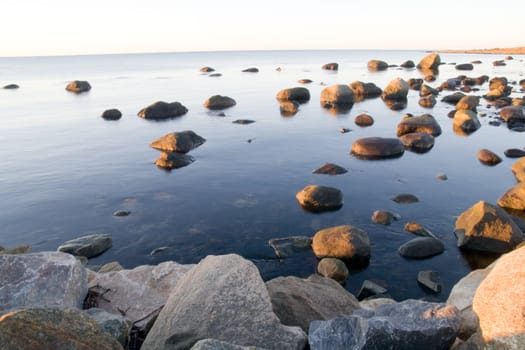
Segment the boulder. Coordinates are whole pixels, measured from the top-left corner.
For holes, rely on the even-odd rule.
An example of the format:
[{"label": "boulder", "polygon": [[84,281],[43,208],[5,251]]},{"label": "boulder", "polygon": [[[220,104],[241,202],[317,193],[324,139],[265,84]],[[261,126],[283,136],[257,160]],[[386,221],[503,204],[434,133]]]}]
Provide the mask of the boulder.
[{"label": "boulder", "polygon": [[464,97],[466,96],[464,93],[460,92],[454,92],[453,94],[444,96],[441,100],[442,102],[455,105]]},{"label": "boulder", "polygon": [[429,290],[435,293],[440,293],[442,289],[442,284],[440,275],[437,271],[429,270],[424,270],[418,272],[417,280],[420,285]]},{"label": "boulder", "polygon": [[281,90],[277,93],[276,98],[280,101],[295,101],[299,103],[304,103],[310,100],[310,94],[309,90],[303,87],[293,87],[295,88],[290,88]]},{"label": "boulder", "polygon": [[345,281],[348,277],[349,273],[348,269],[343,261],[336,258],[322,258],[318,264],[317,268],[317,272],[321,275],[339,282]]},{"label": "boulder", "polygon": [[298,112],[299,108],[299,103],[298,103],[294,101],[281,101],[280,103],[279,101],[280,109],[280,113],[281,115],[286,117],[293,116]]},{"label": "boulder", "polygon": [[419,202],[419,199],[414,195],[406,193],[401,193],[391,198],[392,200],[393,201],[400,204],[411,204]]},{"label": "boulder", "polygon": [[354,102],[354,95],[351,89],[346,85],[339,84],[341,85],[333,85],[325,88],[321,91],[320,100],[322,107],[327,108],[336,107],[340,105],[344,105],[351,106]]},{"label": "boulder", "polygon": [[90,292],[95,295],[97,307],[111,313],[121,315],[130,320],[138,327],[144,327],[156,317],[168,298],[170,292],[185,273],[191,269],[194,265],[184,265],[169,261],[161,263],[155,266],[144,265],[131,269],[101,273],[95,273],[90,282]]},{"label": "boulder", "polygon": [[432,237],[417,237],[407,242],[399,247],[398,251],[400,255],[406,258],[417,259],[423,259],[431,257],[442,253],[445,249],[445,248],[442,242]]},{"label": "boulder", "polygon": [[500,207],[519,210],[525,210],[525,182],[519,182],[504,193],[503,195],[498,198],[497,203]]},{"label": "boulder", "polygon": [[314,185],[308,185],[296,194],[296,199],[303,208],[309,211],[315,212],[337,210],[343,206],[343,193],[339,189],[331,187]]},{"label": "boulder", "polygon": [[486,149],[480,149],[477,154],[478,160],[482,163],[486,165],[493,166],[498,164],[503,160],[498,155],[491,151]]},{"label": "boulder", "polygon": [[525,261],[525,248],[523,247],[502,256],[496,263],[485,279],[481,283],[477,289],[473,301],[473,309],[479,319],[479,328],[486,349],[525,349],[525,300],[523,296],[525,292],[525,276],[523,268]]},{"label": "boulder", "polygon": [[267,350],[262,348],[253,346],[242,346],[222,341],[215,339],[203,339],[194,344],[190,350]]},{"label": "boulder", "polygon": [[78,93],[87,92],[91,90],[91,85],[86,81],[82,81],[76,80],[67,84],[66,88],[64,88],[68,91]]},{"label": "boulder", "polygon": [[357,140],[352,144],[350,153],[359,158],[368,159],[378,159],[403,156],[404,150],[404,146],[400,139],[394,138],[370,137],[366,137]]},{"label": "boulder", "polygon": [[128,342],[128,338],[131,330],[132,325],[130,321],[126,319],[122,316],[117,314],[112,314],[105,311],[101,309],[95,308],[91,308],[86,310],[85,309],[85,313],[97,323],[103,330],[111,335],[115,339],[124,347],[126,347]]},{"label": "boulder", "polygon": [[0,254],[0,315],[10,310],[25,307],[62,307],[81,308],[87,293],[87,276],[85,268],[72,255],[59,252],[42,252],[26,254]]},{"label": "boulder", "polygon": [[413,68],[415,67],[415,63],[411,60],[408,60],[404,62],[400,65],[403,68],[409,68],[407,69]]},{"label": "boulder", "polygon": [[387,69],[388,67],[388,63],[381,60],[378,60],[374,59],[369,61],[368,62],[367,66],[369,70],[374,71],[382,71]]},{"label": "boulder", "polygon": [[475,131],[481,127],[478,117],[476,112],[469,110],[459,110],[454,113],[453,126],[454,130],[458,130],[460,134],[464,133],[469,134]]},{"label": "boulder", "polygon": [[518,182],[525,182],[525,157],[523,157],[514,162],[511,168],[511,170],[515,177]]},{"label": "boulder", "polygon": [[187,113],[188,109],[183,105],[179,102],[175,102],[169,103],[162,101],[158,101],[142,109],[138,112],[138,116],[145,119],[159,120],[179,117]]},{"label": "boulder", "polygon": [[110,234],[100,233],[102,234],[92,234],[79,237],[65,242],[57,248],[57,251],[68,253],[78,256],[84,256],[88,258],[94,257],[99,255],[109,249],[112,245],[112,238]]},{"label": "boulder", "polygon": [[274,311],[284,325],[293,326],[300,326],[306,333],[311,322],[315,320],[328,320],[338,316],[351,315],[355,310],[360,309],[359,303],[355,297],[334,280],[316,275],[312,275],[306,279],[302,279],[294,276],[280,277],[270,280],[266,284],[272,303]]},{"label": "boulder", "polygon": [[311,237],[303,236],[293,236],[289,237],[270,239],[268,243],[275,253],[278,258],[286,258],[294,255],[295,254],[311,250],[311,245],[312,241]]},{"label": "boulder", "polygon": [[358,115],[357,115],[354,120],[355,124],[361,127],[365,127],[372,126],[374,122],[374,119],[369,115],[365,113],[363,113]]},{"label": "boulder", "polygon": [[326,163],[326,164],[319,168],[313,171],[312,173],[317,174],[338,175],[340,175],[348,172],[348,170],[342,167],[335,164],[330,163]]},{"label": "boulder", "polygon": [[244,69],[243,68],[242,72],[254,73],[258,73],[259,71],[259,69],[255,67],[252,67]]},{"label": "boulder", "polygon": [[411,133],[425,133],[429,134],[433,136],[439,136],[442,132],[441,128],[438,122],[432,115],[428,114],[424,114],[420,116],[410,117],[405,117],[397,126],[397,135],[400,136]]},{"label": "boulder", "polygon": [[172,289],[169,298],[142,345],[142,350],[159,349],[182,349],[190,348],[201,339],[212,338],[245,346],[254,345],[270,349],[303,349],[306,344],[306,334],[298,327],[284,326],[272,310],[272,303],[267,289],[256,266],[251,262],[235,254],[219,256],[208,256],[183,276],[176,287]]},{"label": "boulder", "polygon": [[101,117],[106,120],[118,120],[122,117],[122,113],[117,109],[107,109],[109,110],[105,110],[102,114]]},{"label": "boulder", "polygon": [[209,98],[204,102],[204,106],[209,109],[212,110],[220,110],[228,108],[236,105],[236,101],[232,98],[227,96],[218,95],[214,95]]},{"label": "boulder", "polygon": [[311,350],[341,350],[346,349],[363,350],[367,349],[440,350],[448,350],[454,343],[459,326],[459,319],[458,310],[453,306],[440,303],[433,303],[416,300],[406,300],[399,303],[391,303],[380,305],[374,310],[358,310],[350,316],[344,316],[326,321],[312,321],[309,330],[309,341]]},{"label": "boulder", "polygon": [[368,261],[371,251],[370,239],[365,231],[354,226],[346,225],[342,225],[323,229],[316,232],[312,240],[312,248],[315,255],[319,258],[331,257],[340,259],[346,261],[356,260],[361,261]]},{"label": "boulder", "polygon": [[428,108],[433,108],[436,103],[437,102],[435,97],[432,95],[429,96],[421,97],[418,102],[418,103],[421,107]]},{"label": "boulder", "polygon": [[78,309],[56,308],[31,308],[18,310],[0,316],[0,348],[8,350],[20,349],[29,350],[54,349],[83,350],[93,349],[108,350],[122,350],[123,348],[116,339],[102,329],[95,321]]},{"label": "boulder", "polygon": [[192,150],[200,146],[206,142],[206,139],[205,139],[194,132],[190,130],[185,130],[185,131],[169,133],[157,139],[150,144],[150,147],[162,151],[168,152],[187,153]]},{"label": "boulder", "polygon": [[459,64],[455,66],[455,67],[456,70],[467,71],[465,70],[469,71],[474,69],[474,67],[472,63],[465,63],[463,64]]},{"label": "boulder", "polygon": [[407,82],[401,78],[396,78],[389,83],[385,88],[381,96],[385,100],[406,100],[409,90],[409,86]]},{"label": "boulder", "polygon": [[189,165],[195,161],[195,160],[192,156],[185,154],[174,152],[164,152],[164,151],[160,153],[158,160],[156,159],[155,163],[158,167],[169,170],[184,167]]},{"label": "boulder", "polygon": [[399,139],[404,145],[406,149],[419,153],[423,153],[428,151],[433,148],[434,144],[434,137],[428,133],[422,132],[418,132],[414,133],[410,133],[402,135]]},{"label": "boulder", "polygon": [[436,70],[438,69],[440,64],[441,64],[441,60],[439,54],[437,53],[431,53],[427,55],[422,59],[421,60],[417,66],[418,69],[425,70]]},{"label": "boulder", "polygon": [[456,110],[470,110],[476,112],[476,109],[479,104],[479,96],[469,95],[463,97],[457,102],[456,106]]},{"label": "boulder", "polygon": [[461,214],[456,221],[454,233],[457,239],[457,243],[458,247],[468,250],[491,253],[502,253],[510,251],[518,244],[524,240],[521,230],[504,210],[498,207],[483,201],[480,201]]},{"label": "boulder", "polygon": [[337,71],[338,69],[338,63],[326,63],[328,64],[324,64],[321,68],[324,70],[333,70]]},{"label": "boulder", "polygon": [[353,91],[354,95],[356,101],[361,101],[367,98],[374,98],[380,96],[383,91],[372,82],[365,83],[360,81],[354,81],[347,86]]}]

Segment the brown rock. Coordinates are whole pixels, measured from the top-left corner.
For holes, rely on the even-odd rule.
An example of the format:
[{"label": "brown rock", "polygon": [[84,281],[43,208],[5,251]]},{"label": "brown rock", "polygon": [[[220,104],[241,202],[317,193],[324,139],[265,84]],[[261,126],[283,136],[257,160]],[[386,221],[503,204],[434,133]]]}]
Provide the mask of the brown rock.
[{"label": "brown rock", "polygon": [[469,110],[459,110],[454,113],[453,124],[454,131],[459,130],[460,134],[464,133],[468,134],[473,132],[480,128],[481,125],[477,117],[477,113],[473,111]]},{"label": "brown rock", "polygon": [[370,115],[363,113],[355,117],[354,121],[356,125],[363,127],[367,127],[373,125],[374,121],[374,120]]},{"label": "brown rock", "polygon": [[432,95],[429,96],[426,96],[419,99],[418,103],[421,107],[428,108],[433,108],[436,103],[436,98]]},{"label": "brown rock", "polygon": [[368,62],[367,66],[369,70],[374,71],[382,71],[387,69],[388,67],[388,63],[384,62],[385,61],[379,60],[374,59],[369,61]]},{"label": "brown rock", "polygon": [[357,140],[352,144],[350,153],[360,158],[367,159],[377,159],[402,156],[404,152],[404,145],[398,138],[394,138],[368,137],[366,138],[362,138]]},{"label": "brown rock", "polygon": [[182,153],[174,152],[161,152],[158,159],[157,158],[154,164],[161,168],[170,170],[187,166],[194,162],[194,158],[188,155]]},{"label": "brown rock", "polygon": [[456,106],[456,110],[470,110],[476,112],[476,108],[479,104],[479,96],[470,95],[462,97],[457,103]]},{"label": "brown rock", "polygon": [[512,166],[511,170],[518,182],[520,182],[525,181],[525,157],[521,157],[523,158],[518,159]]},{"label": "brown rock", "polygon": [[397,217],[393,214],[389,212],[380,210],[375,210],[377,211],[374,211],[372,216],[371,218],[372,222],[379,224],[385,225],[389,225],[392,221],[393,220],[397,220]]},{"label": "brown rock", "polygon": [[303,87],[293,87],[295,88],[290,88],[281,90],[277,93],[276,98],[280,101],[295,101],[299,103],[303,103],[307,102],[310,98],[310,94],[309,90]]},{"label": "brown rock", "polygon": [[185,106],[178,102],[167,103],[162,101],[158,101],[144,108],[139,111],[138,116],[145,119],[150,119],[157,120],[170,118],[174,118],[185,114],[189,111]]},{"label": "brown rock", "polygon": [[326,164],[319,168],[313,171],[314,174],[338,175],[343,174],[348,172],[348,170],[342,167],[335,164],[330,163],[326,163]]},{"label": "brown rock", "polygon": [[401,78],[396,78],[389,83],[385,88],[381,96],[385,100],[405,100],[407,97],[409,89],[409,86],[407,82]]},{"label": "brown rock", "polygon": [[280,103],[279,101],[280,108],[280,112],[281,116],[288,117],[294,116],[299,110],[299,103],[295,101],[281,101]]},{"label": "brown rock", "polygon": [[397,126],[397,135],[400,136],[411,133],[427,133],[433,136],[439,136],[442,131],[440,126],[436,119],[432,115],[428,114],[425,114],[420,116],[404,118]]},{"label": "brown rock", "polygon": [[525,182],[520,182],[515,185],[504,193],[498,200],[497,203],[500,207],[519,210],[525,210]]},{"label": "brown rock", "polygon": [[207,67],[202,67],[200,70],[200,72],[202,72],[206,73],[215,71],[216,70],[210,67],[206,66]]},{"label": "brown rock", "polygon": [[434,137],[427,133],[421,132],[416,133],[411,133],[405,134],[399,137],[399,139],[404,145],[407,149],[412,151],[421,153],[429,151],[434,145]]},{"label": "brown rock", "polygon": [[482,164],[493,166],[498,164],[503,160],[498,155],[491,151],[486,149],[481,149],[477,154],[478,159]]},{"label": "brown rock", "polygon": [[347,225],[331,227],[316,232],[312,240],[312,248],[315,254],[318,258],[331,257],[337,258],[343,260],[366,259],[370,258],[370,242],[366,232],[356,227]]},{"label": "brown rock", "polygon": [[87,92],[91,89],[91,85],[86,81],[82,81],[76,80],[71,82],[67,85],[65,89],[68,91],[78,93]]},{"label": "brown rock", "polygon": [[315,212],[324,211],[337,210],[343,206],[343,193],[338,189],[331,187],[312,185],[308,185],[296,194],[296,198],[299,203],[304,209]]},{"label": "brown rock", "polygon": [[341,85],[334,85],[324,88],[321,92],[320,100],[323,107],[327,108],[339,105],[349,105],[351,106],[354,102],[354,95],[351,89],[346,85],[339,84]]},{"label": "brown rock", "polygon": [[322,66],[322,69],[327,70],[338,70],[338,63],[327,63]]},{"label": "brown rock", "polygon": [[159,138],[151,143],[149,147],[162,151],[169,152],[186,153],[198,147],[206,142],[206,140],[194,132],[190,130],[185,130],[187,131],[169,133]]},{"label": "brown rock", "polygon": [[236,101],[232,98],[227,96],[217,95],[213,95],[215,96],[212,96],[204,102],[204,106],[211,110],[220,110],[228,108],[236,105]]},{"label": "brown rock", "polygon": [[346,280],[348,278],[349,272],[344,262],[336,258],[323,258],[318,264],[317,269],[318,273],[325,277],[330,278],[338,282]]},{"label": "brown rock", "polygon": [[441,60],[439,54],[437,53],[431,53],[426,56],[421,60],[417,66],[418,69],[425,70],[434,70],[438,69],[440,64],[441,64]]}]

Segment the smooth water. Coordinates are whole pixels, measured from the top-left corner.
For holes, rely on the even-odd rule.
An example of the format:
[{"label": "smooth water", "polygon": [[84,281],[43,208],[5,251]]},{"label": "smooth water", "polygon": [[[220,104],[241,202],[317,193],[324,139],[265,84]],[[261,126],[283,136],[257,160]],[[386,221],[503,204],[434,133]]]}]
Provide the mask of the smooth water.
[{"label": "smooth water", "polygon": [[[345,84],[358,80],[375,83],[383,89],[392,78],[422,78],[420,71],[392,68],[382,72],[369,72],[366,67],[368,60],[376,58],[397,65],[409,59],[417,62],[428,53],[421,51],[257,51],[21,58],[0,58],[0,87],[10,83],[20,84],[20,90],[0,90],[0,245],[8,247],[28,243],[34,251],[55,250],[62,242],[88,233],[111,232],[114,241],[112,249],[89,262],[94,265],[116,260],[127,268],[170,260],[194,264],[208,254],[237,253],[255,262],[265,279],[286,275],[307,276],[315,271],[317,260],[311,252],[280,261],[267,243],[270,238],[313,234],[320,229],[346,223],[366,230],[373,245],[369,267],[353,271],[345,287],[355,293],[365,278],[385,283],[394,299],[427,296],[416,281],[418,270],[432,269],[441,272],[445,289],[435,298],[445,300],[453,284],[479,263],[459,252],[453,232],[456,217],[481,199],[492,203],[516,182],[510,168],[514,160],[503,157],[505,148],[523,148],[525,135],[487,124],[497,112],[481,101],[482,128],[468,137],[455,134],[447,114],[453,107],[439,102],[432,110],[418,106],[418,91],[410,91],[408,108],[398,112],[389,110],[380,98],[356,103],[347,114],[334,115],[320,107],[319,96],[324,85]],[[395,137],[397,124],[405,113],[431,113],[440,123],[444,133],[436,139],[434,148],[426,154],[405,153],[401,158],[378,161],[359,160],[348,154],[353,140],[367,136]],[[197,160],[189,166],[167,172],[152,164],[160,152],[150,148],[148,143],[167,133],[190,129],[207,139],[207,143],[189,153]],[[406,260],[397,254],[398,246],[415,237],[402,229],[407,221],[416,221],[437,235],[447,245],[445,253],[426,260]],[[339,211],[315,214],[301,210],[294,195],[308,184],[329,185],[343,190],[345,203]],[[478,58],[484,62],[466,75],[505,76],[511,80],[521,80],[525,67],[521,55],[500,68],[491,65],[499,56],[440,54],[443,62],[466,63]],[[281,89],[296,86],[302,77],[315,81],[307,86],[313,98],[293,117],[281,117],[275,95]],[[140,109],[158,100],[182,102],[190,111],[180,118],[154,122],[136,117]],[[221,117],[202,106],[205,99],[216,94],[231,96],[238,102]],[[401,214],[401,219],[387,226],[371,223],[371,215],[377,208]],[[495,167],[483,166],[475,155],[483,147],[502,155],[504,161]],[[341,176],[314,175],[311,171],[330,161],[350,170]],[[68,80],[88,80],[92,86],[90,93],[74,94],[64,90]],[[451,65],[442,65],[436,82],[428,84],[436,88],[446,79],[462,74]],[[353,123],[355,115],[366,112],[375,118],[374,126],[362,129]],[[398,193],[413,193],[421,202],[403,206],[390,200]],[[124,116],[118,121],[105,121],[99,116],[107,108],[119,108]],[[216,79],[198,71],[203,65],[215,68],[222,76]],[[339,72],[321,70],[322,63],[339,62]],[[129,217],[116,217],[111,214],[119,209],[132,211]],[[235,119],[255,119],[252,125],[232,124]],[[247,67],[259,67],[260,73],[241,73]],[[436,180],[437,173],[446,173],[448,181]],[[168,248],[152,256],[149,252],[158,247]],[[341,127],[353,129],[350,133],[340,134]],[[517,86],[513,96],[524,96]],[[487,92],[486,83],[476,95]]]}]

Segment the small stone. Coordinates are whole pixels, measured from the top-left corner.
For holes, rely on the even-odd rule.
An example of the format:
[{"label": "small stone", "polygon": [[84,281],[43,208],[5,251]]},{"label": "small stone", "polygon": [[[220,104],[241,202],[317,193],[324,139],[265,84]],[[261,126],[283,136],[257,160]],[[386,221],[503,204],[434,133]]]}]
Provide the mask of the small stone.
[{"label": "small stone", "polygon": [[204,106],[209,109],[212,110],[220,110],[228,108],[236,105],[236,101],[232,98],[227,96],[218,95],[214,95],[209,98],[204,102]]},{"label": "small stone", "polygon": [[309,84],[313,82],[312,80],[308,79],[300,79],[299,78],[298,83],[305,84]]},{"label": "small stone", "polygon": [[251,124],[256,122],[254,120],[244,119],[239,119],[234,121],[231,123],[245,125]]},{"label": "small stone", "polygon": [[251,68],[247,68],[243,70],[242,71],[242,72],[255,73],[259,72],[259,69],[255,67],[249,67]]},{"label": "small stone", "polygon": [[335,164],[330,163],[326,163],[326,164],[319,168],[313,171],[312,173],[317,174],[338,175],[343,174],[348,172],[348,170],[342,167]]},{"label": "small stone", "polygon": [[323,70],[338,70],[338,63],[326,63],[328,64],[324,64],[322,67]]},{"label": "small stone", "polygon": [[377,210],[375,210],[371,218],[372,222],[379,224],[386,225],[390,225],[392,221],[393,220],[397,220],[397,216],[387,211]]},{"label": "small stone", "polygon": [[372,126],[374,123],[374,119],[369,115],[364,113],[355,117],[355,121],[354,119],[355,124],[361,127],[365,127]]},{"label": "small stone", "polygon": [[113,216],[122,217],[129,216],[131,213],[131,211],[123,210],[118,210],[113,213]]},{"label": "small stone", "polygon": [[210,67],[206,66],[207,67],[202,67],[200,70],[200,72],[206,72],[204,73],[211,72],[215,71],[216,70]]},{"label": "small stone", "polygon": [[481,149],[477,154],[478,160],[482,163],[486,165],[493,166],[498,164],[503,160],[498,155],[491,151],[486,149]]},{"label": "small stone", "polygon": [[101,116],[103,119],[108,120],[118,120],[122,117],[122,113],[117,109],[107,109],[109,110],[105,110]]},{"label": "small stone", "polygon": [[340,131],[340,133],[344,133],[342,134],[347,133],[352,131],[352,130],[348,128],[341,128]]},{"label": "small stone", "polygon": [[6,85],[2,88],[5,89],[9,89],[11,90],[20,88],[19,87],[19,85],[15,84],[10,84]]},{"label": "small stone", "polygon": [[418,274],[417,280],[420,284],[434,292],[437,293],[441,292],[442,288],[442,284],[440,276],[438,272],[429,270],[423,270],[425,271],[420,271]]},{"label": "small stone", "polygon": [[331,187],[314,185],[307,186],[297,193],[296,198],[301,206],[307,210],[315,212],[324,211],[337,210],[341,208],[343,204],[343,193],[339,189]]},{"label": "small stone", "polygon": [[405,231],[416,234],[416,235],[426,237],[432,237],[437,239],[433,234],[421,225],[415,222],[411,221],[405,224],[404,229]]},{"label": "small stone", "polygon": [[208,76],[210,77],[220,77],[223,75],[220,73],[213,73]]},{"label": "small stone", "polygon": [[415,195],[403,193],[401,194],[399,194],[391,198],[394,202],[401,204],[410,204],[419,202],[419,200]]},{"label": "small stone", "polygon": [[348,278],[349,272],[344,262],[336,258],[323,258],[319,263],[317,267],[317,272],[325,277],[333,279],[340,282],[345,280]]},{"label": "small stone", "polygon": [[448,180],[448,176],[444,173],[438,173],[436,176],[437,179],[444,181]]},{"label": "small stone", "polygon": [[87,92],[91,89],[91,85],[86,81],[80,81],[76,80],[71,82],[66,86],[66,90],[72,92],[78,93]]}]

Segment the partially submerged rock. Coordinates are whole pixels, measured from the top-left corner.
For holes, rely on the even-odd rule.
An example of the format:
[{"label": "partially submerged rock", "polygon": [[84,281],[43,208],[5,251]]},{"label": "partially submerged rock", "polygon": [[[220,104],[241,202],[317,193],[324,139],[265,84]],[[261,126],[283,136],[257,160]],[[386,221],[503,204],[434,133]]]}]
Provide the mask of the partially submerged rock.
[{"label": "partially submerged rock", "polygon": [[312,241],[311,237],[303,236],[293,236],[289,237],[270,239],[268,243],[273,249],[277,257],[282,258],[286,258],[291,256],[295,254],[311,250]]},{"label": "partially submerged rock", "polygon": [[145,119],[159,120],[179,117],[187,113],[188,109],[183,105],[179,102],[173,102],[169,103],[162,101],[158,101],[144,108],[139,111],[138,116]]},{"label": "partially submerged rock", "polygon": [[326,164],[319,168],[313,171],[312,173],[317,174],[338,175],[340,175],[348,172],[348,170],[342,167],[335,164],[330,163],[326,163]]},{"label": "partially submerged rock", "polygon": [[423,286],[429,290],[435,293],[440,293],[442,289],[442,284],[440,275],[437,271],[429,270],[424,270],[418,272],[417,280],[419,284]]},{"label": "partially submerged rock", "polygon": [[367,159],[378,159],[394,157],[399,157],[403,155],[405,149],[403,143],[399,139],[395,138],[369,137],[356,140],[351,147],[350,153],[360,158]]},{"label": "partially submerged rock", "polygon": [[523,157],[519,159],[512,165],[511,170],[515,177],[518,182],[520,182],[525,181],[525,157]]},{"label": "partially submerged rock", "polygon": [[360,101],[369,98],[374,98],[380,96],[382,92],[381,88],[377,87],[374,83],[370,82],[366,83],[359,81],[354,81],[347,86],[353,91],[354,95],[356,101]]},{"label": "partially submerged rock", "polygon": [[368,260],[371,253],[370,241],[366,232],[363,230],[354,226],[346,225],[342,225],[323,229],[317,232],[312,239],[312,248],[315,255],[319,258],[332,257],[347,261],[356,260]]},{"label": "partially submerged rock", "polygon": [[281,90],[277,93],[276,98],[280,101],[295,101],[299,103],[304,103],[310,100],[310,94],[309,90],[303,87],[293,87],[295,88],[290,88]]},{"label": "partially submerged rock", "polygon": [[105,110],[102,114],[101,117],[106,120],[118,120],[122,117],[122,113],[117,109],[107,109],[109,110]]},{"label": "partially submerged rock", "polygon": [[161,151],[168,152],[187,153],[192,150],[200,146],[206,142],[206,139],[200,136],[193,131],[189,130],[185,130],[185,131],[169,133],[159,138],[151,143],[150,147]]},{"label": "partially submerged rock", "polygon": [[243,69],[242,72],[254,73],[258,73],[259,71],[259,69],[255,67],[248,67],[250,68]]},{"label": "partially submerged rock", "polygon": [[209,98],[204,102],[204,106],[209,109],[212,110],[220,110],[224,109],[229,108],[236,105],[236,101],[232,98],[227,96],[218,95],[214,95]]},{"label": "partially submerged rock", "polygon": [[393,220],[397,220],[397,216],[394,214],[387,211],[379,210],[375,210],[373,213],[371,218],[372,222],[379,224],[385,225],[389,225],[392,221]]},{"label": "partially submerged rock", "polygon": [[339,66],[338,63],[332,62],[333,63],[328,63],[323,65],[321,68],[324,70],[333,70],[337,71]]},{"label": "partially submerged rock", "polygon": [[112,244],[112,238],[110,234],[103,233],[99,234],[92,234],[79,237],[65,242],[57,248],[57,251],[68,253],[78,256],[84,256],[88,258],[94,257],[99,255],[111,248]]},{"label": "partially submerged rock", "polygon": [[423,132],[418,132],[412,133],[405,134],[398,139],[403,143],[407,150],[410,150],[419,153],[423,153],[428,151],[433,148],[434,144],[434,137],[430,134]]},{"label": "partially submerged rock", "polygon": [[18,89],[19,87],[19,85],[15,84],[8,84],[4,86],[3,85],[3,89],[14,90],[14,89]]},{"label": "partially submerged rock", "polygon": [[383,100],[406,100],[409,90],[409,86],[407,82],[401,78],[397,78],[393,80],[385,87],[381,96]]},{"label": "partially submerged rock", "polygon": [[440,64],[441,64],[441,60],[439,54],[437,53],[431,53],[427,55],[422,59],[421,60],[417,66],[418,69],[425,70],[436,70],[438,69]]},{"label": "partially submerged rock", "polygon": [[361,127],[365,127],[372,126],[374,123],[374,119],[369,115],[365,113],[364,113],[357,115],[354,120],[354,123],[359,126]]},{"label": "partially submerged rock", "polygon": [[395,202],[401,204],[410,204],[419,202],[419,200],[417,196],[410,194],[406,193],[402,193],[390,198]]},{"label": "partially submerged rock", "polygon": [[339,282],[344,281],[348,278],[349,273],[348,269],[343,261],[339,259],[335,258],[324,258],[319,261],[317,268],[317,272],[321,275]]},{"label": "partially submerged rock", "polygon": [[91,86],[88,81],[84,81],[76,80],[67,84],[66,88],[64,88],[68,91],[78,93],[87,92],[91,90]]},{"label": "partially submerged rock", "polygon": [[369,70],[374,71],[382,71],[388,69],[388,63],[384,61],[375,59],[369,60],[367,66]]},{"label": "partially submerged rock", "polygon": [[500,207],[519,210],[525,210],[525,182],[520,182],[515,185],[508,190],[502,195],[498,198],[497,203]]},{"label": "partially submerged rock", "polygon": [[469,110],[459,110],[454,113],[453,124],[453,128],[460,131],[460,133],[464,133],[469,134],[475,131],[481,127],[481,123],[480,123],[476,112]]},{"label": "partially submerged rock", "polygon": [[432,115],[428,114],[424,114],[420,116],[406,117],[398,124],[397,129],[397,135],[400,136],[411,133],[427,133],[433,136],[439,136],[442,132],[441,128],[438,122]]},{"label": "partially submerged rock", "polygon": [[398,251],[400,255],[406,258],[418,259],[422,259],[431,257],[435,255],[441,254],[445,249],[445,248],[442,242],[432,237],[417,237],[404,244],[399,247]]},{"label": "partially submerged rock", "polygon": [[321,92],[320,99],[321,105],[325,108],[336,108],[339,106],[346,106],[351,107],[355,100],[353,92],[347,85],[334,85],[324,88]]},{"label": "partially submerged rock", "polygon": [[486,165],[493,166],[498,164],[503,160],[497,154],[489,150],[485,149],[481,149],[477,154],[478,160],[482,163]]},{"label": "partially submerged rock", "polygon": [[342,207],[343,203],[343,193],[339,189],[331,187],[314,185],[308,185],[296,194],[296,198],[299,203],[304,209],[315,212],[324,211],[336,210]]}]

